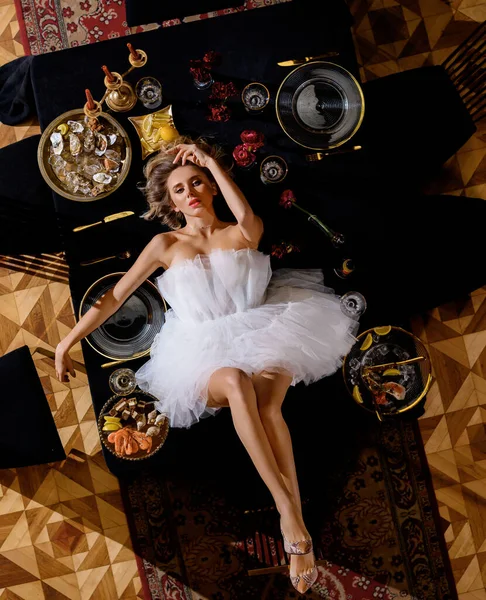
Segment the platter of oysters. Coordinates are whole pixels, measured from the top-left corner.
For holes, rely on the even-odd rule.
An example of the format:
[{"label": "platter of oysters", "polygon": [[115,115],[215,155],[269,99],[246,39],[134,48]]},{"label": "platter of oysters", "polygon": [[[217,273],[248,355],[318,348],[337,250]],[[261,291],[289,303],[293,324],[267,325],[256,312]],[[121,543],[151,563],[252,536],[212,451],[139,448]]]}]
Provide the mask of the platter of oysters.
[{"label": "platter of oysters", "polygon": [[150,457],[162,447],[168,435],[169,423],[167,416],[159,412],[155,407],[156,398],[151,395],[136,388],[133,392],[124,396],[116,395],[111,397],[104,405],[98,419],[98,428],[102,442],[109,451],[119,458],[127,460],[142,460]]},{"label": "platter of oysters", "polygon": [[131,145],[125,130],[111,115],[102,112],[96,117],[87,117],[82,108],[63,113],[48,125],[41,137],[38,150],[38,164],[45,181],[57,194],[72,200],[84,202],[93,201],[106,197],[120,186],[128,173],[131,161]]}]

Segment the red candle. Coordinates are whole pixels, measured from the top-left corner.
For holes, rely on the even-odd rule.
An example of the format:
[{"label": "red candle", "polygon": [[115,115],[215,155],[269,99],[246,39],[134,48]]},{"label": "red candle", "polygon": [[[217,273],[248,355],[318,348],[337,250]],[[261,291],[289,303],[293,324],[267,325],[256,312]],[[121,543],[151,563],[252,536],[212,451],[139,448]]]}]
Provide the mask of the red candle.
[{"label": "red candle", "polygon": [[140,56],[133,47],[131,43],[127,43],[127,46],[134,60],[140,60],[141,57]]},{"label": "red candle", "polygon": [[106,76],[107,80],[109,83],[113,83],[115,80],[114,76],[113,75],[105,64],[104,66],[103,64],[102,69]]},{"label": "red candle", "polygon": [[87,106],[89,110],[94,110],[95,108],[95,106],[93,98],[89,89],[85,89],[85,92],[87,100]]}]

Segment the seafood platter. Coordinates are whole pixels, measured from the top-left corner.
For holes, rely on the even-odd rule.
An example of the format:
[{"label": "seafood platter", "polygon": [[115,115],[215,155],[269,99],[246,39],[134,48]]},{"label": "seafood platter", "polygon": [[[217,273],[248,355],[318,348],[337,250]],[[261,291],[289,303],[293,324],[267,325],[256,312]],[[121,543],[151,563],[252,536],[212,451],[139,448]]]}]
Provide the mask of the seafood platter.
[{"label": "seafood platter", "polygon": [[41,137],[38,149],[38,161],[41,172],[48,185],[58,194],[69,199],[84,202],[93,201],[106,197],[118,188],[127,176],[131,161],[131,144],[125,131],[119,123],[110,115],[102,112],[95,117],[86,116],[82,108],[63,113],[48,125]]},{"label": "seafood platter", "polygon": [[358,336],[357,341],[343,362],[343,375],[347,389],[359,406],[376,414],[380,421],[383,417],[397,415],[413,408],[426,394],[432,382],[430,360],[426,348],[420,340],[409,332],[399,327],[381,326],[365,331]]},{"label": "seafood platter", "polygon": [[166,415],[159,412],[155,407],[156,398],[150,394],[143,392],[137,388],[132,392],[124,396],[116,395],[110,398],[105,404],[98,418],[98,430],[103,444],[109,451],[119,458],[127,460],[142,460],[150,457],[160,449],[167,438],[169,427],[169,420]]}]

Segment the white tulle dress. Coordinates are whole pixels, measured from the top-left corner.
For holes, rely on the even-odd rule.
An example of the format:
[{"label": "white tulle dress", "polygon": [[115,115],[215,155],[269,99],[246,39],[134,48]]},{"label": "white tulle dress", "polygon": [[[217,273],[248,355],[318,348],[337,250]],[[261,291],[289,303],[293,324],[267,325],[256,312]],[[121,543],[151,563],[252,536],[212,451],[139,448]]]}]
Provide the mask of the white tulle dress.
[{"label": "white tulle dress", "polygon": [[166,320],[151,349],[151,358],[136,373],[138,386],[158,398],[157,409],[169,416],[171,427],[189,427],[203,417],[216,413],[219,409],[206,407],[209,378],[218,368],[231,367],[240,369],[249,375],[263,371],[287,370],[293,376],[292,385],[302,381],[309,384],[336,371],[354,342],[358,322],[346,317],[340,309],[339,298],[323,285],[323,275],[320,269],[279,269],[272,273],[269,256],[252,249],[230,250],[216,249],[211,252],[178,262],[163,273],[157,280],[159,290],[171,307],[166,314]]}]

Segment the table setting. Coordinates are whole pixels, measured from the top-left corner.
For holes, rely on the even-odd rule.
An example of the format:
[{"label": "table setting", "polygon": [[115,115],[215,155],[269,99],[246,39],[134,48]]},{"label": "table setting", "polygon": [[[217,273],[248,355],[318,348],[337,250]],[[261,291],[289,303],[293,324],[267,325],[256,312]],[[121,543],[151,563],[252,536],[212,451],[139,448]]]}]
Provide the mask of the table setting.
[{"label": "table setting", "polygon": [[[53,192],[54,205],[70,272],[70,285],[75,311],[79,317],[128,270],[150,239],[164,228],[142,218],[147,206],[139,187],[143,180],[143,164],[164,143],[183,133],[223,145],[236,180],[266,227],[261,249],[272,255],[273,266],[307,266],[324,268],[325,282],[343,296],[354,293],[346,309],[361,296],[365,302],[357,314],[364,329],[404,325],[408,296],[392,305],[393,292],[379,288],[391,256],[381,257],[381,231],[390,232],[390,217],[383,191],[370,193],[372,187],[352,176],[367,147],[362,125],[366,120],[366,106],[348,23],[308,19],[309,2],[291,2],[259,10],[184,25],[192,35],[183,36],[180,27],[151,31],[122,38],[34,58],[31,69],[35,103],[43,132],[38,149],[38,167]],[[157,271],[117,314],[82,342],[96,416],[107,415],[110,369],[138,369],[148,357],[153,339],[163,325],[167,305],[152,282],[161,272]],[[207,434],[210,419],[191,430],[171,430],[164,440],[164,451],[144,457],[146,462],[175,465],[182,441]],[[103,444],[108,467],[117,474],[138,466]],[[407,226],[396,223],[398,245],[410,235]],[[221,219],[234,220],[226,207],[221,205]],[[349,401],[357,400],[351,386]],[[106,424],[99,422],[101,435]]]}]

